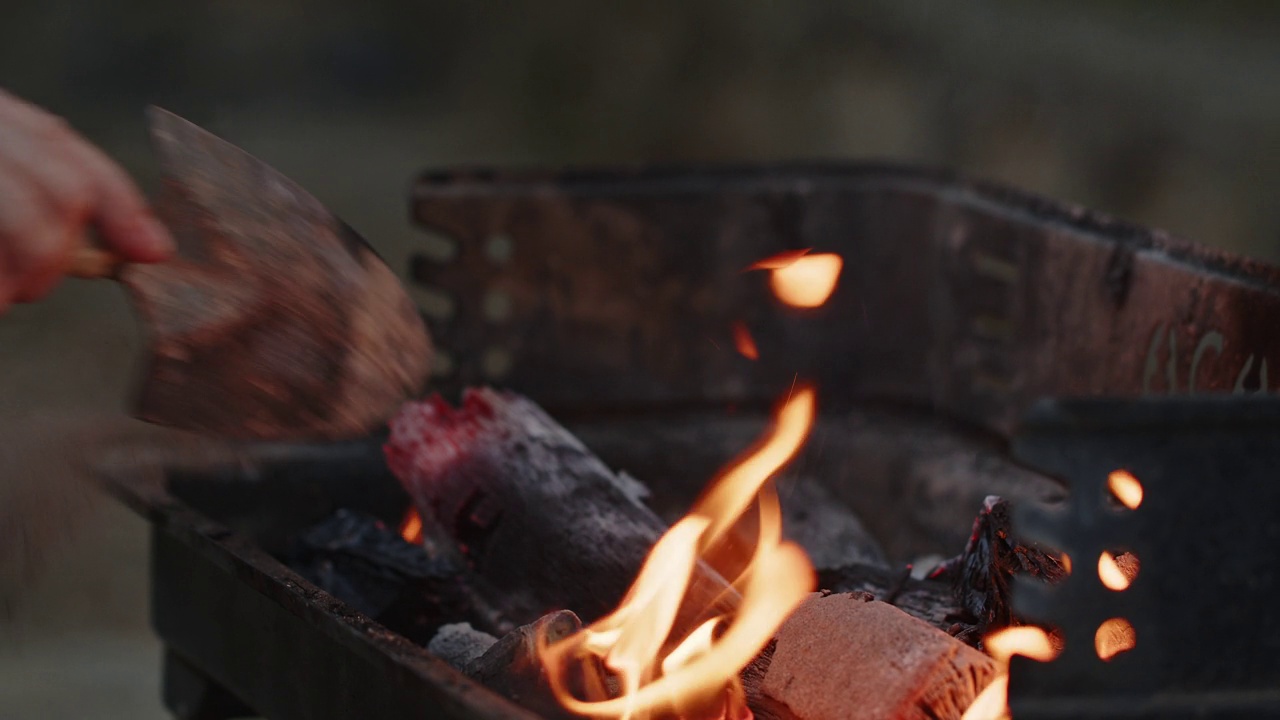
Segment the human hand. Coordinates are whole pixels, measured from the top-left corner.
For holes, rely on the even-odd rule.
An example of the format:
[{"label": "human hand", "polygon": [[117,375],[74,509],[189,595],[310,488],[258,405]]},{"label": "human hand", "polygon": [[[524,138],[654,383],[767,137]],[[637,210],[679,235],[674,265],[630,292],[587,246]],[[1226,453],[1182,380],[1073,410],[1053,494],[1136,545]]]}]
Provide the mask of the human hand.
[{"label": "human hand", "polygon": [[173,252],[174,244],[167,230],[155,218],[141,192],[122,168],[68,126],[65,121],[0,89],[0,314],[14,302],[28,302],[45,296],[62,279],[89,226],[97,228],[103,247],[129,262],[154,262],[166,259]]}]

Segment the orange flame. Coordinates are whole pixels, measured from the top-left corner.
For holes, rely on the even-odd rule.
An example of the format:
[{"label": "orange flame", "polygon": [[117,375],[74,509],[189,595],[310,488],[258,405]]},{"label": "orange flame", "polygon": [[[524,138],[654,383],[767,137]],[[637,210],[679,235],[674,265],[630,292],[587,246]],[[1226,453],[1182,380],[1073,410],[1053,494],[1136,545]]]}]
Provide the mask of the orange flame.
[{"label": "orange flame", "polygon": [[775,295],[783,302],[794,307],[813,308],[823,305],[835,290],[843,264],[842,258],[838,255],[829,253],[802,256],[786,266],[771,269],[771,287]]},{"label": "orange flame", "polygon": [[1049,662],[1056,658],[1060,651],[1054,644],[1048,633],[1040,628],[1032,626],[1021,626],[1001,629],[983,639],[987,651],[1002,668],[1002,672],[977,696],[963,715],[961,720],[1006,720],[1009,716],[1008,701],[1008,668],[1010,659],[1015,655],[1022,655],[1040,662]]},{"label": "orange flame", "polygon": [[743,356],[753,361],[759,359],[759,352],[756,344],[745,324],[740,321],[733,324],[732,328],[736,349]]},{"label": "orange flame", "polygon": [[[658,541],[616,611],[556,644],[539,643],[539,653],[555,696],[571,712],[596,718],[623,719],[674,716],[689,720],[750,718],[737,673],[760,652],[793,609],[813,590],[816,580],[811,563],[799,546],[781,539],[781,513],[769,478],[794,456],[807,437],[816,410],[814,389],[803,386],[779,409],[773,429],[752,451],[726,469],[689,512]],[[703,607],[690,603],[692,583],[700,565],[725,577],[731,589]],[[738,548],[742,527],[753,520],[757,523],[753,547]],[[584,677],[581,692],[575,692],[575,677]],[[603,667],[608,678],[600,678],[595,668]]]},{"label": "orange flame", "polygon": [[410,507],[406,512],[400,526],[399,531],[402,538],[407,542],[414,544],[421,544],[423,541],[423,528],[422,519],[415,508]]}]

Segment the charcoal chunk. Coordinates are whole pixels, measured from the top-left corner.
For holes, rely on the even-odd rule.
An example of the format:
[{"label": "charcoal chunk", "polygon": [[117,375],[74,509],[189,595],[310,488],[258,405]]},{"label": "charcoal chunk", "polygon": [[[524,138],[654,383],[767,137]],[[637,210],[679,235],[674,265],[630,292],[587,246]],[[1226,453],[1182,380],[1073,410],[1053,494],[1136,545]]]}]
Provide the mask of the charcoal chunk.
[{"label": "charcoal chunk", "polygon": [[343,509],[299,535],[289,563],[299,574],[368,616],[416,642],[426,644],[442,624],[477,620],[486,629],[491,618],[477,617],[466,570],[451,556],[432,557],[421,546],[405,541],[397,531],[371,515]]}]

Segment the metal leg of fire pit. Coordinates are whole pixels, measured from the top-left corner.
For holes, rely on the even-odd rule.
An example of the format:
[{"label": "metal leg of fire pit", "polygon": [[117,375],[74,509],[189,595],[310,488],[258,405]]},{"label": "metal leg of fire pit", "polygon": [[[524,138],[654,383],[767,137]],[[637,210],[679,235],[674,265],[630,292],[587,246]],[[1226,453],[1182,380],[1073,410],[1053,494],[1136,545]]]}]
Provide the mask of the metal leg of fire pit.
[{"label": "metal leg of fire pit", "polygon": [[258,717],[257,713],[248,707],[225,688],[196,668],[171,650],[165,650],[163,664],[163,702],[177,720],[231,720],[235,718]]}]

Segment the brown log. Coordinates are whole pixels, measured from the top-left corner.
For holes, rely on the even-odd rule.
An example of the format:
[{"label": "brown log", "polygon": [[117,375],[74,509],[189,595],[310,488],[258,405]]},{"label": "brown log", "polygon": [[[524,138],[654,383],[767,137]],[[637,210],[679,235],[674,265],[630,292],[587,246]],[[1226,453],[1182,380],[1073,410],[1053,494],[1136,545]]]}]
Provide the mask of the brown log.
[{"label": "brown log", "polygon": [[800,606],[776,633],[773,643],[742,675],[750,706],[760,720],[834,720],[854,717],[865,720],[958,720],[976,695],[999,673],[993,659],[894,607],[863,594],[816,594]]},{"label": "brown log", "polygon": [[[387,446],[388,463],[414,499],[428,535],[455,543],[485,589],[481,591],[508,617],[525,624],[554,609],[572,609],[590,623],[615,607],[634,579],[648,551],[667,527],[641,500],[648,491],[636,481],[613,473],[572,435],[525,397],[486,389],[468,390],[461,406],[455,410],[439,398],[407,405],[391,423],[392,434]],[[725,590],[726,582],[708,568],[701,565],[690,591],[695,606],[710,607]]]}]

